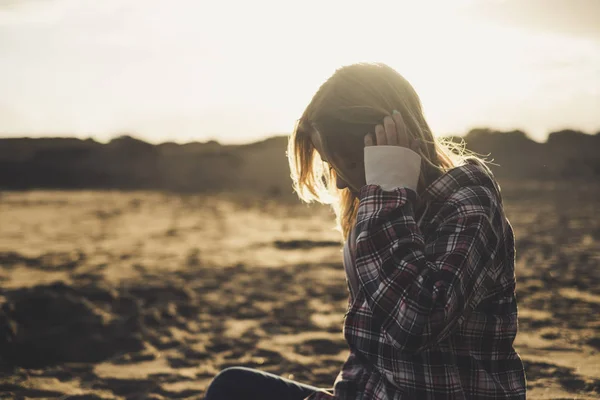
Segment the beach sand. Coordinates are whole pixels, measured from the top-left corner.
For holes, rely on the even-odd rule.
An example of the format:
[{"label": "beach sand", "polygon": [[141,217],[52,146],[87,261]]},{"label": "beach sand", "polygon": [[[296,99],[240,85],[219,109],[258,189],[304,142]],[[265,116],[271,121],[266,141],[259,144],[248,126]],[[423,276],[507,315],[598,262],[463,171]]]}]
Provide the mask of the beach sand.
[{"label": "beach sand", "polygon": [[[200,399],[213,376],[227,366],[251,366],[317,386],[330,387],[348,353],[341,331],[347,296],[338,235],[333,229],[333,213],[324,207],[230,195],[178,195],[153,192],[32,191],[28,192],[5,192],[0,195],[0,326],[0,399],[39,398],[82,399]],[[505,206],[517,237],[517,297],[519,304],[519,334],[514,345],[526,365],[529,399],[600,399],[600,244],[600,186],[579,186],[566,183],[502,183]]]}]

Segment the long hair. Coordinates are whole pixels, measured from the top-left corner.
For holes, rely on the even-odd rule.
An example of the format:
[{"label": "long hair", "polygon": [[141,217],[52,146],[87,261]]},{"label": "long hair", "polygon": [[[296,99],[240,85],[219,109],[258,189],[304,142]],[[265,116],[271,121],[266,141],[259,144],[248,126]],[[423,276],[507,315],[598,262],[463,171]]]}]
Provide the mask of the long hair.
[{"label": "long hair", "polygon": [[374,127],[395,110],[400,112],[410,135],[421,142],[422,172],[418,187],[423,188],[435,178],[448,170],[465,162],[466,158],[474,158],[484,163],[472,154],[465,152],[464,145],[458,145],[450,141],[434,137],[425,119],[419,97],[408,81],[392,68],[382,63],[360,63],[339,68],[318,90],[296,124],[294,131],[289,138],[287,154],[294,188],[301,200],[332,205],[336,215],[337,227],[345,239],[355,223],[359,199],[348,189],[336,189],[336,170],[326,168],[311,140],[311,133],[318,132],[322,140],[324,155],[328,160],[332,152],[354,159],[363,159],[364,135],[374,131]]}]

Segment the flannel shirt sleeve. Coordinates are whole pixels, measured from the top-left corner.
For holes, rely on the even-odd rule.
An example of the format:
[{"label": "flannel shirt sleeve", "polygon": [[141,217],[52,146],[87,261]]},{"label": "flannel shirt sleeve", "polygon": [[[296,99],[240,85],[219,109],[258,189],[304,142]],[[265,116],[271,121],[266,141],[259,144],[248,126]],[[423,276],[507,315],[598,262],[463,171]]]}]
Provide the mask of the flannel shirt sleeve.
[{"label": "flannel shirt sleeve", "polygon": [[373,320],[392,345],[400,351],[415,352],[424,350],[443,340],[468,314],[479,303],[498,276],[493,260],[498,250],[500,238],[496,230],[502,223],[497,199],[493,191],[483,186],[466,187],[453,194],[442,209],[439,224],[435,232],[429,233],[427,243],[415,220],[414,208],[417,198],[416,191],[405,187],[383,190],[380,185],[369,184],[361,187],[357,223],[356,264],[360,285]]}]

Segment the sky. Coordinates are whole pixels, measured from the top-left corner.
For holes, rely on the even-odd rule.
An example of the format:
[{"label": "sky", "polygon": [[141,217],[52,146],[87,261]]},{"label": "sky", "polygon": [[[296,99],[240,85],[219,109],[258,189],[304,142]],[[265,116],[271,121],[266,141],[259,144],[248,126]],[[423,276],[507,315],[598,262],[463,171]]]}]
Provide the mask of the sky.
[{"label": "sky", "polygon": [[410,81],[420,95],[429,122],[436,135],[463,134],[473,127],[490,127],[503,130],[522,129],[535,140],[543,141],[549,132],[570,127],[590,133],[600,132],[600,0],[396,0],[392,1],[314,0],[235,0],[0,0],[0,137],[35,136],[74,136],[106,141],[120,134],[129,134],[154,143],[217,140],[223,143],[246,143],[277,134],[289,133],[320,84],[340,66],[363,61],[387,62]]}]

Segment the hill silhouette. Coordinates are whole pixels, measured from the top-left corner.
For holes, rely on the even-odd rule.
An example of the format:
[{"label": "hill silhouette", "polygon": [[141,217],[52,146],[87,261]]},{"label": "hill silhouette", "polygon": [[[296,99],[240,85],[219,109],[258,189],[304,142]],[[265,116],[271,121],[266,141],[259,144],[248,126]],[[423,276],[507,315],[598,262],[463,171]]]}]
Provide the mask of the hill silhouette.
[{"label": "hill silhouette", "polygon": [[[91,139],[61,138],[0,138],[0,189],[22,190],[39,188],[50,189],[152,189],[186,192],[256,192],[272,196],[293,195],[285,152],[287,143],[287,136],[276,136],[262,141],[244,145],[223,145],[215,141],[180,144],[170,142],[154,145],[124,134],[104,145]],[[464,137],[450,137],[454,141],[465,141],[468,149],[484,155],[496,165],[490,166],[499,180],[569,180],[597,181],[600,176],[600,132],[592,135],[572,130],[564,130],[551,133],[544,144],[532,140],[522,131],[501,132],[486,128],[470,130]]]}]

